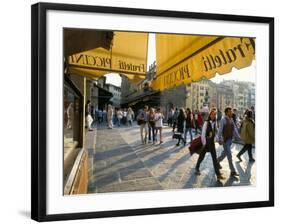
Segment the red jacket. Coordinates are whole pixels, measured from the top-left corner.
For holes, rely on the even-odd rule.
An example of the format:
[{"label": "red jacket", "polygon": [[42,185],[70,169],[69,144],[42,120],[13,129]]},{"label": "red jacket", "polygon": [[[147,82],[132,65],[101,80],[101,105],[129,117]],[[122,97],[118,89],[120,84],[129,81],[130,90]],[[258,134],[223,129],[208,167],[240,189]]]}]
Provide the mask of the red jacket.
[{"label": "red jacket", "polygon": [[198,126],[201,127],[202,127],[203,123],[203,119],[201,114],[199,112],[198,114]]}]

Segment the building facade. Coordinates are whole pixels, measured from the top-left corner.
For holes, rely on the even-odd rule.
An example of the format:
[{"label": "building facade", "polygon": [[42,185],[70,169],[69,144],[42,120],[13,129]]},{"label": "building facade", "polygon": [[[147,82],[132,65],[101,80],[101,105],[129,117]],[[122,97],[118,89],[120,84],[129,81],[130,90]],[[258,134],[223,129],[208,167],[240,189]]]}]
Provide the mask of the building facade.
[{"label": "building facade", "polygon": [[237,108],[239,115],[243,114],[245,110],[255,105],[255,84],[250,82],[243,82],[231,80],[225,80],[219,83],[216,83],[208,79],[205,79],[185,85],[178,86],[164,91],[158,92],[150,88],[150,84],[155,76],[156,70],[156,66],[154,63],[150,68],[150,70],[147,74],[146,79],[137,85],[133,85],[126,77],[122,77],[122,104],[125,106],[135,107],[139,109],[145,105],[157,107],[160,107],[165,117],[167,117],[170,108],[189,108],[193,111],[202,111],[204,107],[210,108],[215,107],[222,111],[227,107]]},{"label": "building facade", "polygon": [[121,104],[121,88],[116,86],[112,84],[106,84],[106,89],[113,95],[110,99],[111,102],[114,107],[118,107],[119,108]]},{"label": "building facade", "polygon": [[212,107],[216,107],[217,103],[218,105],[217,98],[217,88],[216,84],[209,80],[205,79],[203,80],[186,85],[187,90],[186,95],[186,107],[191,109],[193,111],[197,110],[200,111],[202,110],[204,106]]},{"label": "building facade", "polygon": [[220,95],[221,99],[225,97],[225,105],[221,100],[223,106],[227,105],[237,109],[239,115],[243,115],[243,114],[247,108],[248,109],[255,105],[255,84],[251,82],[246,82],[230,80],[229,80],[221,82],[218,86],[218,89],[220,89]]}]

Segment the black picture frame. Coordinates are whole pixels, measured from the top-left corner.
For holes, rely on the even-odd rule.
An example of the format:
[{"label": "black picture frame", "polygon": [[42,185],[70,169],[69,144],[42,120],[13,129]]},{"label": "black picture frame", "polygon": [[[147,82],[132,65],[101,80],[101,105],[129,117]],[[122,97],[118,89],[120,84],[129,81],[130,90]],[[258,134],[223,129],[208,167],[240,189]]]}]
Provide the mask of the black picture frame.
[{"label": "black picture frame", "polygon": [[[32,81],[31,86],[32,90],[31,109],[31,124],[32,130],[31,137],[32,149],[31,162],[31,179],[31,218],[38,221],[72,220],[77,219],[141,215],[186,212],[229,209],[248,208],[274,206],[274,18],[266,17],[262,17],[201,13],[177,11],[169,11],[145,9],[110,7],[82,5],[65,4],[43,3],[38,3],[32,6],[32,13],[31,22],[32,28],[31,57],[32,61],[31,70]],[[121,210],[94,212],[59,214],[48,215],[46,212],[46,178],[47,174],[46,165],[46,146],[47,142],[46,133],[47,124],[46,85],[46,43],[47,39],[46,26],[46,14],[48,10],[65,11],[73,11],[78,12],[132,15],[160,17],[200,19],[220,21],[245,22],[251,22],[269,25],[269,86],[269,147],[269,191],[269,200],[263,201],[236,203],[230,203],[206,205],[167,207],[143,209]]]}]

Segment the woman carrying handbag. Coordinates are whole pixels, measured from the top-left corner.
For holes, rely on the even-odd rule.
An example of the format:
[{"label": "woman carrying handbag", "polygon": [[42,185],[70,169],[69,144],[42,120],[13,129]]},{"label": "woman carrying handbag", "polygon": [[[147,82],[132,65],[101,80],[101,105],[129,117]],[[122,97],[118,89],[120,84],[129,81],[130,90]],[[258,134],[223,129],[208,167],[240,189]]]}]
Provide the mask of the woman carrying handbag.
[{"label": "woman carrying handbag", "polygon": [[177,121],[177,132],[181,133],[180,134],[179,138],[178,139],[178,143],[175,145],[179,146],[180,144],[180,140],[181,142],[181,139],[185,146],[186,142],[183,136],[184,130],[184,125],[186,117],[185,112],[183,108],[181,108],[179,112],[179,113]]}]

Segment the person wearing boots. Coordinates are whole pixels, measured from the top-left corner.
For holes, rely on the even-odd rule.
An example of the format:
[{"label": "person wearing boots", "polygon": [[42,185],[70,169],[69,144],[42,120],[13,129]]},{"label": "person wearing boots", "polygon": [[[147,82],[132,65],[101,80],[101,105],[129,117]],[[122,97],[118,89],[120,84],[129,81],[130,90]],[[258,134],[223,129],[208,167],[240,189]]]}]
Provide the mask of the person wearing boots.
[{"label": "person wearing boots", "polygon": [[183,108],[182,107],[179,111],[179,114],[177,120],[177,130],[181,135],[182,136],[178,139],[178,143],[175,145],[178,146],[180,145],[180,140],[181,142],[181,139],[185,146],[186,142],[183,136],[184,130],[184,126],[186,117],[185,112]]},{"label": "person wearing boots", "polygon": [[237,158],[241,161],[242,161],[241,156],[248,150],[249,162],[255,162],[255,159],[253,158],[252,151],[252,145],[255,144],[255,123],[253,119],[253,113],[250,109],[246,112],[246,116],[244,120],[243,119],[243,124],[241,130],[241,138],[244,142],[245,143],[243,148],[241,150],[237,155]]}]

